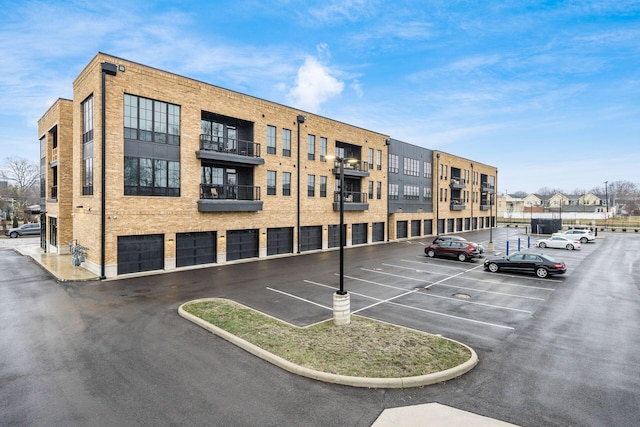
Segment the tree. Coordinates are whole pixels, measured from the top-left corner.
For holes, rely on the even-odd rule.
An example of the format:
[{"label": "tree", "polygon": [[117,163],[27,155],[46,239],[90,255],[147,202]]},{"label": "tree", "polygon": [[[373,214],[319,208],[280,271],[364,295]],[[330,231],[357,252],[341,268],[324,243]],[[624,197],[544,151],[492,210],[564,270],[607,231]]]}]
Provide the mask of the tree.
[{"label": "tree", "polygon": [[4,180],[11,181],[17,190],[19,197],[25,195],[36,188],[39,183],[39,167],[34,163],[22,158],[11,157],[6,159],[0,170],[0,177]]}]

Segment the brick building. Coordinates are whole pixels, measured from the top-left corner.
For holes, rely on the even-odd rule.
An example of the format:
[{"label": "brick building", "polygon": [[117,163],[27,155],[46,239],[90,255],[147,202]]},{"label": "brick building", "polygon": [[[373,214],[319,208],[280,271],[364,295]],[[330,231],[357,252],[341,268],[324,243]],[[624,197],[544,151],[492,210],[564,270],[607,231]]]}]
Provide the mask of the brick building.
[{"label": "brick building", "polygon": [[[68,254],[70,240],[88,249],[82,266],[104,278],[147,271],[164,271],[339,247],[339,163],[331,157],[348,160],[343,163],[346,246],[431,234],[431,221],[454,221],[454,227],[442,228],[447,232],[489,226],[484,217],[442,205],[461,196],[452,189],[437,203],[438,219],[434,219],[433,204],[411,198],[412,207],[403,212],[391,212],[388,194],[394,174],[387,163],[394,148],[411,146],[378,133],[98,52],[73,83],[73,100],[58,99],[39,121],[42,193],[46,234],[42,240],[43,251]],[[482,212],[481,176],[495,177],[495,168],[478,165],[474,171],[478,176],[476,198],[469,208]],[[455,162],[470,162],[441,152],[440,167],[447,165],[447,175],[439,186],[463,170]],[[413,146],[421,154],[421,165],[430,169],[436,158],[431,151]],[[411,222],[411,234],[403,232],[402,222],[420,220],[419,233]],[[420,196],[439,193],[435,189],[421,190]],[[457,217],[466,214],[466,221],[458,224]],[[434,185],[431,177],[422,186]]]}]

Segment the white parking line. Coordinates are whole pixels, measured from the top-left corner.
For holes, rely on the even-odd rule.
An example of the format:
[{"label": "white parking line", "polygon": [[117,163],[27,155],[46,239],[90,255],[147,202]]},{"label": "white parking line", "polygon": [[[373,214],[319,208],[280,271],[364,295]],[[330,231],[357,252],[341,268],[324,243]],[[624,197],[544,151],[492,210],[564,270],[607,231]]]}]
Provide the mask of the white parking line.
[{"label": "white parking line", "polygon": [[[505,329],[514,330],[515,328],[513,327],[486,322],[476,320],[448,314],[434,311],[398,303],[392,301],[396,299],[416,292],[416,289],[387,299],[382,299],[366,295],[351,291],[349,291],[351,294],[377,301],[376,303],[370,305],[354,311],[353,310],[352,315],[379,305],[386,303],[409,309],[446,317],[464,321],[494,327]],[[335,287],[315,282],[304,280],[304,282],[329,288],[335,289]]]},{"label": "white parking line", "polygon": [[265,288],[267,289],[290,297],[296,299],[306,302],[328,310],[333,310],[333,308],[332,307],[328,307],[310,300],[282,291],[269,287]]},{"label": "white parking line", "polygon": [[529,299],[533,300],[544,301],[544,299],[542,298],[526,296],[512,294],[478,289],[461,286],[450,285],[442,283],[453,278],[461,275],[466,272],[462,272],[453,276],[448,277],[436,282],[431,282],[426,280],[405,276],[399,275],[363,268],[360,270],[368,271],[374,273],[391,276],[423,283],[428,283],[429,285],[424,287],[427,288],[437,284],[442,286],[472,291],[492,294],[517,298]]}]

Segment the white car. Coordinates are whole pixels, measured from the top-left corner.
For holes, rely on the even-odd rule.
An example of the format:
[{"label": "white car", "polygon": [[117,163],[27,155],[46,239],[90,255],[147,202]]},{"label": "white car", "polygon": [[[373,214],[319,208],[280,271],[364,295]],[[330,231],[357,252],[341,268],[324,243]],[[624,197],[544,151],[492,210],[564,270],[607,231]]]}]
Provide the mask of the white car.
[{"label": "white car", "polygon": [[553,236],[562,236],[566,237],[570,239],[574,239],[579,240],[582,244],[590,242],[595,241],[595,237],[591,231],[586,229],[572,229],[559,233],[554,233]]},{"label": "white car", "polygon": [[577,239],[560,235],[554,235],[549,238],[536,241],[536,246],[543,248],[558,248],[570,250],[579,249],[581,248],[581,242]]}]

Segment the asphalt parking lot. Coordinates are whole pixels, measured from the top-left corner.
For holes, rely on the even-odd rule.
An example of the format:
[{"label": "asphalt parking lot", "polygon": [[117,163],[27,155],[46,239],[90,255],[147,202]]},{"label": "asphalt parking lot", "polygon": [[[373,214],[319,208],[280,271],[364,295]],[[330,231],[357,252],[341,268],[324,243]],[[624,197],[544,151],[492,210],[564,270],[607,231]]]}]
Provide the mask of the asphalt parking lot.
[{"label": "asphalt parking lot", "polygon": [[[345,270],[344,287],[350,293],[352,313],[441,335],[461,341],[478,349],[490,349],[508,336],[547,302],[552,293],[561,286],[586,257],[597,249],[598,243],[590,243],[575,251],[534,247],[534,237],[528,242],[528,237],[511,230],[510,248],[516,248],[520,237],[521,252],[543,253],[565,262],[568,267],[568,273],[541,279],[533,275],[486,272],[483,267],[484,258],[466,262],[441,258],[429,258],[424,255],[424,247],[431,239],[416,240],[396,243],[416,248],[412,255],[387,258],[379,262],[372,262]],[[277,303],[287,307],[283,313],[305,313],[305,320],[292,317],[284,319],[300,326],[328,319],[332,317],[332,294],[337,288],[338,273],[321,272],[287,282],[270,284],[265,290],[277,295]],[[495,252],[502,256],[506,253],[507,229],[496,230]]]}]

